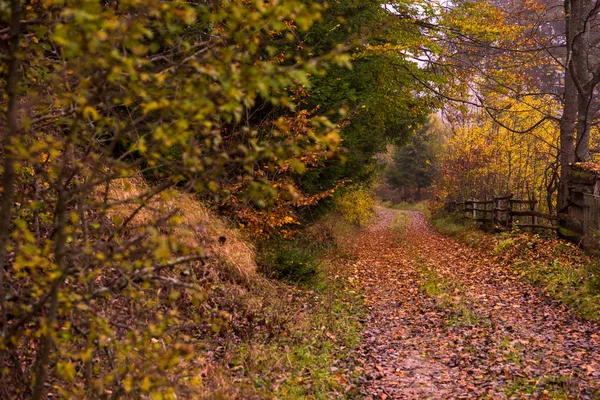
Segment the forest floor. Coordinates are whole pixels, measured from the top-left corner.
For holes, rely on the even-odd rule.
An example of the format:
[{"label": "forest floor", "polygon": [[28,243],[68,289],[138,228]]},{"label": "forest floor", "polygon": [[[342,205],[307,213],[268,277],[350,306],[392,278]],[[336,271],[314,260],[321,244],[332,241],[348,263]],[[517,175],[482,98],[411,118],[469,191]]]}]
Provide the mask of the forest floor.
[{"label": "forest floor", "polygon": [[485,254],[454,239],[438,234],[420,212],[380,209],[375,224],[359,235],[353,277],[362,287],[368,312],[359,357],[366,368],[362,391],[367,399],[438,399],[482,398],[589,399],[600,398],[600,328],[596,323],[583,320],[563,305],[551,299]]}]

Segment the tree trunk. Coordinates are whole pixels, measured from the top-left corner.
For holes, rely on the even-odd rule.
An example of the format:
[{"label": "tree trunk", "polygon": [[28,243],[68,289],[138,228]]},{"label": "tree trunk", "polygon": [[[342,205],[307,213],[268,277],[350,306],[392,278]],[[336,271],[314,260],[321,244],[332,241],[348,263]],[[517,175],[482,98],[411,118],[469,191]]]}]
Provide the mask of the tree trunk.
[{"label": "tree trunk", "polygon": [[14,138],[18,137],[18,93],[19,63],[18,54],[20,38],[20,25],[21,7],[20,0],[11,0],[10,39],[10,49],[6,90],[8,98],[6,117],[7,124],[3,139],[4,172],[2,182],[2,198],[0,202],[0,306],[2,310],[2,328],[1,335],[5,337],[6,327],[5,281],[4,281],[8,242],[13,202],[15,178],[14,153],[12,146]]},{"label": "tree trunk", "polygon": [[568,71],[565,73],[565,84],[563,112],[560,124],[560,182],[557,209],[561,213],[568,204],[568,177],[569,165],[575,161],[575,134],[577,115],[577,92],[573,80]]},{"label": "tree trunk", "polygon": [[570,0],[570,14],[565,15],[568,29],[567,42],[567,72],[573,80],[577,91],[577,118],[575,156],[575,162],[586,162],[590,160],[590,137],[591,123],[594,117],[593,107],[591,107],[595,85],[593,71],[597,62],[594,62],[594,50],[591,46],[591,19],[595,13],[592,2],[588,0]]},{"label": "tree trunk", "polygon": [[590,115],[590,105],[592,97],[591,93],[586,90],[578,93],[578,105],[577,128],[577,135],[575,151],[575,162],[588,162],[590,159],[590,130],[591,126]]},{"label": "tree trunk", "polygon": [[[37,361],[35,367],[35,379],[32,397],[33,400],[40,400],[46,397],[45,393],[46,389],[44,385],[46,377],[50,354],[54,344],[58,309],[59,303],[59,294],[64,280],[65,268],[65,260],[67,236],[67,195],[65,187],[60,187],[56,207],[56,226],[55,261],[58,271],[58,275],[52,283],[50,291],[48,312],[45,321],[46,327],[40,341]],[[62,185],[61,181],[58,185]]]}]

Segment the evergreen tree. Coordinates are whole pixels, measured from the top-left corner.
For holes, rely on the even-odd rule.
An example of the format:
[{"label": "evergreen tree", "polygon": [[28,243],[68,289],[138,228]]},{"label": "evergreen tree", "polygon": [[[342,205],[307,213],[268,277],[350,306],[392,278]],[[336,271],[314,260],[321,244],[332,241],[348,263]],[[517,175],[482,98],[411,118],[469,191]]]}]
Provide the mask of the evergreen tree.
[{"label": "evergreen tree", "polygon": [[[418,31],[414,25],[400,22],[397,17],[384,8],[381,2],[359,1],[333,3],[326,13],[323,21],[315,25],[309,32],[308,44],[321,51],[329,51],[338,46],[345,46],[351,49],[352,69],[333,67],[325,74],[311,78],[312,87],[305,107],[328,116],[342,126],[341,133],[343,152],[341,157],[328,160],[320,167],[312,169],[299,178],[301,186],[310,194],[334,188],[340,181],[369,182],[378,170],[374,156],[385,149],[388,143],[406,141],[414,128],[424,122],[433,105],[430,97],[415,95],[421,89],[411,75],[427,76],[427,72],[422,70],[402,52],[418,45]],[[337,119],[333,114],[344,108],[348,111]]]},{"label": "evergreen tree", "polygon": [[386,180],[390,185],[400,188],[416,190],[416,200],[421,200],[421,190],[430,187],[434,182],[439,170],[439,167],[437,159],[441,142],[441,132],[436,123],[435,119],[431,118],[429,122],[422,127],[404,146],[398,147],[394,151],[392,164],[388,166],[385,174]]}]

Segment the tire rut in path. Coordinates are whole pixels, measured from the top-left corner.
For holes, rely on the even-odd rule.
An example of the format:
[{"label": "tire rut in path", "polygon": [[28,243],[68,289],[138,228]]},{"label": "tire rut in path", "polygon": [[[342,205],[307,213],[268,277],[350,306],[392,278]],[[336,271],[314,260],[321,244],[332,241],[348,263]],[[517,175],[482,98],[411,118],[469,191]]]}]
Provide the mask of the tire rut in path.
[{"label": "tire rut in path", "polygon": [[536,290],[473,249],[434,232],[422,214],[408,211],[409,221],[404,234],[400,235],[391,228],[393,218],[399,211],[379,210],[377,222],[360,236],[354,273],[363,287],[368,313],[361,356],[365,360],[366,376],[362,391],[367,398],[379,399],[526,398],[563,398],[596,399],[600,392],[600,330],[597,324],[581,320],[564,307],[547,299]]}]

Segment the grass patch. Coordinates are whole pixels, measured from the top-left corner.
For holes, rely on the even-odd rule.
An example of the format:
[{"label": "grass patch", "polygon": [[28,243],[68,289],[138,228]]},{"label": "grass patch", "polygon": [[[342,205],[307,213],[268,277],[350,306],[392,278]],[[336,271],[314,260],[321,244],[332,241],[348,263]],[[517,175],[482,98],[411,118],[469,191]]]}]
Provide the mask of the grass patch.
[{"label": "grass patch", "polygon": [[328,278],[325,290],[320,291],[316,290],[305,292],[303,297],[297,299],[293,303],[282,300],[276,304],[269,314],[287,313],[294,316],[279,326],[282,330],[273,333],[266,338],[250,340],[237,346],[229,363],[230,370],[240,383],[245,383],[248,393],[253,393],[259,398],[306,399],[351,398],[358,396],[357,382],[361,370],[352,358],[351,352],[361,341],[361,329],[360,319],[364,317],[364,308],[360,295],[342,279]]},{"label": "grass patch", "polygon": [[555,259],[549,262],[533,262],[528,260],[515,262],[512,265],[515,271],[526,280],[539,287],[548,295],[572,307],[582,316],[587,319],[600,320],[600,292],[596,286],[597,278],[595,272],[598,268],[594,266],[565,265]]},{"label": "grass patch", "polygon": [[555,375],[547,376],[545,375],[536,379],[517,378],[512,380],[510,384],[505,387],[504,391],[508,398],[519,398],[525,395],[531,396],[540,395],[545,399],[560,400],[574,398],[569,394],[568,387],[573,379],[571,377],[562,375]]},{"label": "grass patch", "polygon": [[470,246],[476,246],[483,240],[485,234],[474,226],[472,221],[459,213],[449,213],[444,211],[440,211],[431,217],[431,223],[435,230],[444,235],[455,237],[464,243]]},{"label": "grass patch", "polygon": [[410,217],[405,213],[399,212],[394,215],[391,227],[393,231],[400,234],[404,234],[405,233],[407,228],[410,221]]},{"label": "grass patch", "polygon": [[586,255],[574,245],[555,239],[544,239],[534,235],[520,234],[510,234],[498,242],[494,250],[500,261],[506,262],[513,271],[521,277],[535,286],[540,287],[545,294],[570,306],[579,314],[587,319],[600,320],[600,268],[597,260]]},{"label": "grass patch", "polygon": [[450,281],[441,278],[434,269],[423,266],[421,266],[420,271],[422,277],[421,286],[422,291],[429,296],[436,299],[436,302],[442,306],[447,307],[451,305],[450,297],[454,291],[454,287]]},{"label": "grass patch", "polygon": [[448,320],[449,326],[463,327],[474,326],[488,327],[492,325],[488,318],[484,317],[470,308],[464,302],[460,302],[454,306],[454,311],[456,315]]},{"label": "grass patch", "polygon": [[415,203],[406,202],[402,202],[394,204],[384,204],[386,207],[397,210],[418,211],[423,213],[428,219],[431,218],[431,212],[429,206],[429,201],[423,201]]},{"label": "grass patch", "polygon": [[499,349],[500,353],[507,361],[511,361],[518,365],[522,365],[523,363],[522,359],[523,355],[523,351],[522,346],[520,343],[512,341],[508,338],[504,338],[499,345]]},{"label": "grass patch", "polygon": [[[537,378],[533,378],[513,377],[509,384],[503,389],[508,398],[520,398],[524,395],[547,399],[567,399],[572,398],[568,389],[573,378],[563,375],[543,375]],[[499,352],[505,360],[512,362],[518,365],[523,365],[523,358],[524,356],[523,345],[515,341],[511,341],[510,338],[504,338],[499,345]]]},{"label": "grass patch", "polygon": [[441,310],[450,310],[452,315],[448,320],[448,326],[490,326],[490,321],[472,309],[461,294],[462,290],[460,286],[453,282],[440,276],[434,269],[421,265],[420,272],[422,277],[421,284],[421,291],[434,299],[437,307]]},{"label": "grass patch", "polygon": [[229,330],[238,332],[236,338],[228,337],[211,352],[224,353],[211,372],[211,382],[205,385],[212,390],[210,398],[318,399],[343,398],[359,398],[359,378],[363,370],[361,364],[353,358],[354,349],[359,345],[365,311],[360,290],[346,279],[347,254],[353,247],[353,239],[358,228],[345,221],[337,214],[319,223],[316,229],[309,229],[302,235],[293,239],[280,238],[257,244],[259,272],[274,280],[265,280],[243,296],[231,299],[231,315],[240,315],[238,326]]}]

